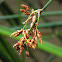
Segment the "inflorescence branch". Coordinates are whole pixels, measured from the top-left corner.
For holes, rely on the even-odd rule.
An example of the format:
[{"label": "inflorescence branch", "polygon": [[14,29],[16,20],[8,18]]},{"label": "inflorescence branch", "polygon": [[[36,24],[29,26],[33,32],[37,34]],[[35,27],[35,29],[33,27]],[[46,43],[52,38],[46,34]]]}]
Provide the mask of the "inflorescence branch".
[{"label": "inflorescence branch", "polygon": [[[16,47],[16,49],[19,53],[20,55],[24,47],[24,45],[27,47],[26,56],[29,57],[29,54],[28,47],[35,49],[37,47],[35,46],[39,46],[38,45],[37,37],[39,39],[41,46],[42,44],[42,36],[40,32],[37,27],[38,27],[39,18],[41,13],[52,1],[53,0],[49,0],[47,4],[41,9],[35,10],[32,9],[30,14],[30,10],[29,6],[23,4],[20,6],[24,8],[25,9],[20,9],[20,11],[22,11],[25,15],[29,15],[28,19],[24,22],[22,23],[25,24],[23,28],[24,29],[18,30],[17,31],[12,33],[11,36],[15,35],[15,37],[19,36],[22,32],[23,37],[15,44],[14,45],[13,47]],[[32,21],[31,25],[30,23],[30,28],[28,29],[26,29],[27,24],[31,19]],[[29,36],[33,37],[30,39]]]}]

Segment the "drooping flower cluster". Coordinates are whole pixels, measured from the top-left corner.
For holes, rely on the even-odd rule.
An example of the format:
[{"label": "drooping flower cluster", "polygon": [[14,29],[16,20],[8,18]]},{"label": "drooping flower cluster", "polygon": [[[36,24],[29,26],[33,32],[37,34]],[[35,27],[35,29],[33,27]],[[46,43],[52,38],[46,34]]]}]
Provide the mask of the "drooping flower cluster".
[{"label": "drooping flower cluster", "polygon": [[[30,12],[34,14],[31,15],[29,19],[28,19],[24,22],[25,24],[32,19],[32,23],[30,25],[30,29],[25,29],[26,27],[25,25],[24,28],[20,30],[18,30],[15,32],[11,34],[11,36],[15,35],[15,37],[19,36],[21,34],[24,36],[17,42],[19,43],[14,44],[13,48],[14,47],[16,47],[16,49],[19,53],[20,55],[24,47],[24,45],[31,48],[35,49],[36,47],[37,45],[38,47],[38,43],[37,38],[38,38],[42,46],[42,40],[40,31],[37,29],[38,25],[37,18],[36,19],[36,14],[41,13],[39,12],[40,10],[36,12],[33,11],[35,10],[33,10]],[[21,11],[26,15],[30,15],[29,10],[31,9],[29,7],[23,4],[21,6],[25,8],[26,9],[20,9],[20,11]],[[26,55],[28,58],[29,56],[29,52],[27,48]],[[29,38],[31,35],[32,38],[31,39]],[[34,13],[33,13],[33,12],[34,12]]]}]

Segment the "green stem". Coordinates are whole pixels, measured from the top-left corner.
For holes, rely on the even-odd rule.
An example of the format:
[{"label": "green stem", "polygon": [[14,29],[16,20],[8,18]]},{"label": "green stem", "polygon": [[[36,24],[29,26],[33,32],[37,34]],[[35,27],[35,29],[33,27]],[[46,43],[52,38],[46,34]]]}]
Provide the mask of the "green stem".
[{"label": "green stem", "polygon": [[35,36],[36,35],[36,31],[38,26],[39,18],[39,17],[38,15],[37,24],[35,32]]},{"label": "green stem", "polygon": [[39,17],[38,15],[37,25],[38,27]]},{"label": "green stem", "polygon": [[53,1],[51,0],[49,0],[46,4],[42,9],[43,10],[45,10],[48,5]]},{"label": "green stem", "polygon": [[34,23],[30,29],[28,33],[29,33],[37,21],[37,18]]},{"label": "green stem", "polygon": [[39,10],[36,10],[30,14],[25,25],[24,25],[23,29],[26,29],[27,23],[30,18],[31,17],[33,13],[37,12]]},{"label": "green stem", "polygon": [[[27,23],[30,18],[32,14],[36,12],[37,14],[38,10],[34,10],[36,11],[32,12],[28,18],[26,23],[24,27],[22,28],[25,29],[26,29]],[[49,0],[47,3],[42,9],[43,11],[52,1],[53,0]]]}]

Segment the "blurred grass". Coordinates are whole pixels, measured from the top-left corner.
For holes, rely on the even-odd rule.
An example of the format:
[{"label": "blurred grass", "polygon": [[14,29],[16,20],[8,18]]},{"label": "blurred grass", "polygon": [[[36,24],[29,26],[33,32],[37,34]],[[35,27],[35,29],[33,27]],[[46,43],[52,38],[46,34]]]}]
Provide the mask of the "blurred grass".
[{"label": "blurred grass", "polygon": [[[0,7],[0,11],[1,11],[3,15],[10,15],[8,14],[12,13],[11,9],[9,8],[5,2],[1,3]],[[16,25],[13,19],[7,19],[6,21],[8,22],[10,26],[16,26]]]},{"label": "blurred grass", "polygon": [[19,21],[19,25],[21,28],[23,24],[22,23],[22,18],[20,14],[21,14],[20,8],[21,8],[20,4],[21,0],[17,0],[18,10],[18,15]]},{"label": "blurred grass", "polygon": [[[2,12],[3,15],[12,15],[12,14],[15,14],[14,11],[9,6],[6,2],[6,1],[2,1],[0,5],[0,10]],[[11,25],[12,23],[14,23],[18,25],[19,24],[19,19],[18,18],[9,19],[9,21],[8,20],[5,20],[8,21],[9,24]],[[10,21],[10,20],[13,20],[13,21]],[[11,24],[10,23],[11,22]],[[10,21],[10,22],[9,22]]]},{"label": "blurred grass", "polygon": [[[6,21],[10,24],[8,25],[15,26],[15,24],[13,20],[11,19],[7,19]],[[7,15],[7,11],[6,13],[3,8],[0,6],[0,11],[5,15]]]},{"label": "blurred grass", "polygon": [[0,34],[0,38],[2,39],[0,39],[3,45],[7,51],[10,56],[11,58],[12,56],[12,59],[16,62],[20,62],[19,59],[13,49],[4,37],[4,36]]},{"label": "blurred grass", "polygon": [[[39,42],[38,44],[38,48],[50,53],[51,53],[57,56],[62,57],[62,48],[61,48],[57,46],[47,42],[43,40],[43,44],[41,46]],[[14,30],[10,29],[9,28],[0,26],[0,32],[3,36],[4,35],[10,36],[13,31],[14,33]],[[19,38],[23,36],[21,35],[16,38],[14,37],[10,37],[18,40],[21,39]]]},{"label": "blurred grass", "polygon": [[1,59],[5,62],[14,62],[10,56],[7,52],[5,48],[4,48],[2,43],[1,42],[0,40],[0,59]]},{"label": "blurred grass", "polygon": [[[39,30],[41,28],[49,28],[58,27],[62,27],[62,22],[60,21],[58,22],[51,22],[40,24],[38,26]],[[16,30],[22,28],[20,27],[10,27],[14,30],[15,28]],[[27,28],[31,27],[29,26],[28,24]]]},{"label": "blurred grass", "polygon": [[[47,12],[42,12],[41,16],[59,16],[57,15],[61,16],[62,15],[62,11],[51,11]],[[0,20],[8,19],[17,18],[18,16],[18,14],[14,14],[12,15],[0,16]],[[20,16],[24,17],[28,17],[26,15],[22,14],[20,14]]]},{"label": "blurred grass", "polygon": [[45,62],[50,62],[54,59],[55,59],[56,56],[54,55],[50,55]]}]

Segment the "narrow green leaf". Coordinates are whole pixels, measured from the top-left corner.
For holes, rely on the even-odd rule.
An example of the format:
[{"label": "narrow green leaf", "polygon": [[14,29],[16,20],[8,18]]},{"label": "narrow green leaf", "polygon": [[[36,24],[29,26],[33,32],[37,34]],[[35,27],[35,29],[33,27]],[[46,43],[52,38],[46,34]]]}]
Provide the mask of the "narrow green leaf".
[{"label": "narrow green leaf", "polygon": [[62,26],[62,22],[51,22],[53,23],[50,22],[48,23],[40,24],[39,23],[38,28],[42,28],[53,27]]},{"label": "narrow green leaf", "polygon": [[[52,44],[45,41],[44,40],[42,45],[41,46],[39,42],[38,47],[38,48],[50,53],[51,53],[57,56],[62,57],[62,48],[61,48],[57,46]],[[12,30],[8,28],[0,26],[0,33],[4,35],[10,36],[11,34],[14,30]],[[11,37],[19,40],[22,36],[23,35],[21,35],[16,38],[14,37]],[[6,30],[9,29],[11,31]]]},{"label": "narrow green leaf", "polygon": [[[41,24],[38,25],[38,28],[44,28],[55,27],[62,27],[62,22],[61,21],[59,22],[54,22],[50,23],[52,22]],[[12,29],[20,29],[20,27],[12,27]],[[29,26],[29,24],[27,28],[31,27]]]},{"label": "narrow green leaf", "polygon": [[[51,11],[49,12],[42,12],[41,16],[51,16],[56,15],[54,16],[61,15],[62,15],[62,11]],[[0,20],[8,19],[17,18],[18,16],[18,14],[14,14],[12,15],[0,16]],[[20,14],[20,16],[24,17],[28,17],[26,15],[22,14]]]}]

